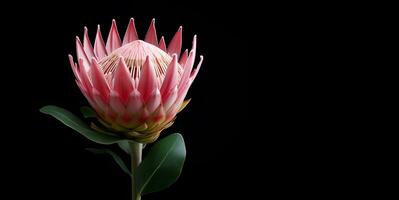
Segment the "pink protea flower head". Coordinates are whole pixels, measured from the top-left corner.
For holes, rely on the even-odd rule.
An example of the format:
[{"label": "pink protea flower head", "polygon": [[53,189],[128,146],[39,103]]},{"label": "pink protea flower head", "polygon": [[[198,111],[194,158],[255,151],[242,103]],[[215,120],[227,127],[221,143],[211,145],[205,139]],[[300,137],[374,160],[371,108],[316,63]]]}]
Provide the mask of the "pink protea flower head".
[{"label": "pink protea flower head", "polygon": [[163,36],[158,43],[154,20],[153,18],[144,40],[140,40],[137,34],[133,17],[130,21],[123,39],[120,38],[115,20],[112,21],[112,25],[106,43],[103,40],[99,25],[98,27],[94,45],[89,40],[87,27],[84,31],[83,44],[76,36],[76,45],[78,65],[74,62],[73,57],[69,55],[70,63],[76,78],[76,82],[81,91],[97,114],[97,118],[104,128],[108,130],[143,143],[153,142],[157,139],[162,130],[171,126],[176,115],[187,105],[188,101],[184,99],[188,90],[196,76],[203,60],[201,55],[198,66],[193,70],[196,53],[196,36],[194,36],[191,51],[186,50],[180,56],[182,44],[182,26],[178,30],[167,47]]}]

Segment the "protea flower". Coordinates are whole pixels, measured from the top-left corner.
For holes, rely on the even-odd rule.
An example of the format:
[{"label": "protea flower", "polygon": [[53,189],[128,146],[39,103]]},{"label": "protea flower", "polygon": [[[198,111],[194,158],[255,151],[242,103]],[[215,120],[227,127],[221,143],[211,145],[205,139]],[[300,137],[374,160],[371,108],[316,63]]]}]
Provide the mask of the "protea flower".
[{"label": "protea flower", "polygon": [[70,62],[79,88],[97,114],[98,121],[102,124],[103,128],[142,143],[150,143],[157,139],[162,130],[171,126],[177,113],[181,111],[189,101],[184,100],[187,93],[200,68],[203,59],[201,55],[197,67],[193,69],[196,53],[196,35],[193,39],[191,51],[185,50],[180,56],[182,44],[182,26],[178,30],[167,47],[163,36],[158,43],[155,25],[155,20],[153,19],[146,34],[144,41],[138,38],[133,17],[130,21],[123,39],[120,38],[115,20],[113,20],[106,43],[103,40],[99,25],[98,27],[94,45],[90,42],[87,28],[84,29],[83,45],[80,39],[76,36],[76,46],[78,65],[74,62],[73,57],[69,55]]}]

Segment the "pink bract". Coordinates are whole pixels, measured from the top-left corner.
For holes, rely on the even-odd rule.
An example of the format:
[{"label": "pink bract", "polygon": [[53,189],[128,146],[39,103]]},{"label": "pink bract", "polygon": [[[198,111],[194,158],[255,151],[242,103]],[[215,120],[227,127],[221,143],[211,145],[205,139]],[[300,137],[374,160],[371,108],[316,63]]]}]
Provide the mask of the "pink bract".
[{"label": "pink bract", "polygon": [[177,113],[181,111],[188,102],[185,97],[200,68],[203,59],[202,55],[196,69],[193,68],[196,54],[196,36],[194,36],[191,51],[185,50],[181,55],[182,41],[182,27],[180,27],[167,46],[163,36],[158,43],[154,18],[151,23],[144,40],[139,39],[135,26],[133,17],[129,23],[125,34],[122,40],[119,34],[115,20],[112,21],[112,25],[106,43],[103,40],[99,25],[94,44],[89,41],[88,30],[85,26],[83,42],[76,36],[77,63],[74,62],[73,57],[69,55],[70,62],[79,88],[97,114],[101,127],[93,124],[92,127],[108,130],[143,143],[154,142],[158,137],[162,130],[171,126]]}]

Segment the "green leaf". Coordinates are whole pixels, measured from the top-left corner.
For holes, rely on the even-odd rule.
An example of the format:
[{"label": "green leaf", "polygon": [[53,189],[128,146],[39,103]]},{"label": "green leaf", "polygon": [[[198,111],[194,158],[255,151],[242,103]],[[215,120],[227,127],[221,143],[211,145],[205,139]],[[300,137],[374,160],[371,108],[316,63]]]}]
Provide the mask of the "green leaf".
[{"label": "green leaf", "polygon": [[130,154],[130,148],[129,144],[127,140],[123,141],[118,142],[118,145],[122,150],[128,154]]},{"label": "green leaf", "polygon": [[85,149],[93,153],[98,154],[107,154],[112,156],[114,160],[121,168],[124,172],[130,176],[131,176],[131,173],[128,168],[125,164],[123,160],[115,153],[109,149],[99,149],[91,148],[87,148]]},{"label": "green leaf", "polygon": [[146,194],[159,191],[164,189],[168,187],[176,181],[180,175],[184,164],[186,153],[185,145],[183,138],[178,132],[174,134],[170,135],[154,144],[147,155],[137,169],[137,173],[135,173],[135,178],[137,185],[138,191],[142,194]]},{"label": "green leaf", "polygon": [[91,108],[87,106],[82,106],[80,109],[81,113],[83,114],[84,118],[95,118],[96,116],[96,115],[95,111]]},{"label": "green leaf", "polygon": [[113,136],[111,132],[110,135],[102,133],[100,133],[92,129],[87,125],[80,119],[70,112],[69,111],[59,107],[51,105],[47,105],[40,109],[40,112],[51,115],[52,116],[62,122],[62,123],[78,132],[85,137],[90,140],[97,143],[102,144],[112,144],[117,143],[124,140],[125,139],[115,136]]}]

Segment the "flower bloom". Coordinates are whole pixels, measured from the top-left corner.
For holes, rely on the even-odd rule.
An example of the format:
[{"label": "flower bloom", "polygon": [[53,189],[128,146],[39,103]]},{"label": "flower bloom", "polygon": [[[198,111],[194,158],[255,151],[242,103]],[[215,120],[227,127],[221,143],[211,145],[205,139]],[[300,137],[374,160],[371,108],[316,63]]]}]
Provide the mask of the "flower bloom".
[{"label": "flower bloom", "polygon": [[79,88],[97,114],[97,117],[103,128],[143,143],[155,142],[162,130],[171,126],[177,113],[181,111],[189,101],[184,99],[200,68],[203,59],[201,55],[197,67],[193,69],[196,53],[196,35],[193,39],[191,52],[186,49],[181,55],[182,39],[182,27],[180,27],[167,47],[163,36],[158,43],[155,25],[155,20],[153,19],[147,32],[144,41],[138,38],[133,17],[130,21],[123,39],[120,38],[115,20],[113,20],[106,43],[104,42],[99,25],[93,46],[89,39],[87,27],[84,31],[83,44],[77,36],[76,39],[77,63],[74,62],[73,57],[69,55],[70,62]]}]

